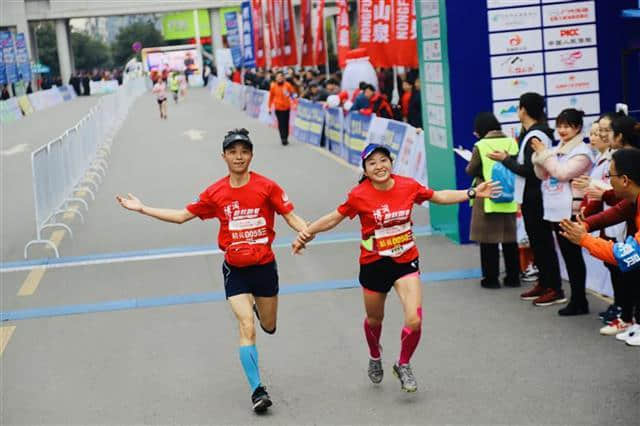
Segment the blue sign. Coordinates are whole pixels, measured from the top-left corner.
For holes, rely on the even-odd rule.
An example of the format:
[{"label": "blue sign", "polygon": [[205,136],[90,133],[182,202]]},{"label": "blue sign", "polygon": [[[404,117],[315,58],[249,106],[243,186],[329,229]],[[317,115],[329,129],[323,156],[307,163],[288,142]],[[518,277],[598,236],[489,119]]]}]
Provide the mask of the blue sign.
[{"label": "blue sign", "polygon": [[230,12],[226,12],[224,15],[227,28],[227,41],[229,45],[231,52],[234,65],[236,68],[240,68],[243,64],[242,51],[240,43],[240,36],[237,17],[237,13],[234,11]]},{"label": "blue sign", "polygon": [[254,68],[256,67],[253,37],[253,26],[251,6],[249,1],[246,0],[242,2],[241,8],[242,12],[243,34],[243,66],[246,68]]},{"label": "blue sign", "polygon": [[14,83],[18,81],[18,71],[16,65],[16,60],[15,53],[13,47],[13,40],[11,32],[7,31],[0,31],[0,44],[2,51],[2,60],[4,63],[6,79],[6,83]]},{"label": "blue sign", "polygon": [[357,112],[351,112],[347,117],[345,128],[345,138],[347,138],[346,144],[349,150],[349,163],[357,166],[361,165],[361,160],[360,155],[365,146],[369,127],[371,120],[371,115],[364,115]]},{"label": "blue sign", "polygon": [[321,145],[323,127],[324,125],[324,110],[322,105],[318,103],[312,102],[307,105],[307,110],[309,125],[309,131],[308,136],[307,143],[317,146]]},{"label": "blue sign", "polygon": [[311,102],[305,99],[299,99],[296,111],[296,114],[294,122],[293,136],[297,141],[306,143],[309,141],[310,115],[310,106]]},{"label": "blue sign", "polygon": [[325,129],[325,133],[328,146],[331,152],[339,157],[343,157],[345,154],[343,150],[343,114],[341,108],[329,108],[326,110]]},{"label": "blue sign", "polygon": [[28,52],[25,38],[24,33],[18,33],[15,40],[16,48],[16,60],[18,71],[22,80],[28,81],[31,80],[31,70]]},{"label": "blue sign", "polygon": [[385,146],[390,150],[393,155],[397,158],[399,152],[406,135],[407,130],[407,126],[403,123],[391,120],[389,120],[387,124],[387,128],[385,136]]},{"label": "blue sign", "polygon": [[36,63],[31,65],[31,72],[34,73],[49,73],[50,71],[50,67],[40,63]]}]

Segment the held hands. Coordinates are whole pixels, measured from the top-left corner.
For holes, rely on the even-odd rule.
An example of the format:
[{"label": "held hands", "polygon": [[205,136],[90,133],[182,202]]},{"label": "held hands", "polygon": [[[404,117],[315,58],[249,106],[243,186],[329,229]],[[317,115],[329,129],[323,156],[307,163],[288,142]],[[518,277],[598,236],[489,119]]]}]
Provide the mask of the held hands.
[{"label": "held hands", "polygon": [[501,162],[503,161],[507,158],[508,154],[506,151],[494,151],[486,155],[492,160]]},{"label": "held hands", "polygon": [[476,198],[495,198],[500,196],[503,190],[499,183],[495,181],[487,181],[480,184],[475,188],[476,192]]},{"label": "held hands", "polygon": [[116,196],[116,199],[121,206],[129,210],[137,212],[141,212],[144,206],[142,202],[137,198],[133,194],[129,193],[128,198],[124,198],[119,195]]},{"label": "held hands", "polygon": [[567,219],[565,219],[560,222],[560,226],[561,230],[560,235],[576,245],[580,245],[582,239],[587,232],[586,227],[582,220],[578,216],[578,222],[573,222]]},{"label": "held hands", "polygon": [[301,254],[301,251],[305,248],[307,243],[314,239],[314,235],[305,230],[299,232],[296,239],[292,244],[292,254]]}]

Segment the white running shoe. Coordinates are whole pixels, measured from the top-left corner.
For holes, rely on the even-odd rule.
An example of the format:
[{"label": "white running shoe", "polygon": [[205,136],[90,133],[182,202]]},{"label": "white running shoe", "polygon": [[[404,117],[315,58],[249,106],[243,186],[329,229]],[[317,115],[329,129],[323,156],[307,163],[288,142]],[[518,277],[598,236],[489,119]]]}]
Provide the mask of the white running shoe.
[{"label": "white running shoe", "polygon": [[628,339],[637,335],[640,335],[640,324],[634,324],[625,331],[620,333],[616,334],[616,338],[617,340],[626,342]]},{"label": "white running shoe", "polygon": [[640,347],[640,330],[639,330],[631,337],[630,337],[626,340],[626,344],[630,346],[633,346]]},{"label": "white running shoe", "polygon": [[616,318],[616,319],[610,322],[605,326],[600,329],[600,334],[602,335],[611,336],[616,335],[625,331],[633,325],[631,323],[627,323],[620,318]]}]

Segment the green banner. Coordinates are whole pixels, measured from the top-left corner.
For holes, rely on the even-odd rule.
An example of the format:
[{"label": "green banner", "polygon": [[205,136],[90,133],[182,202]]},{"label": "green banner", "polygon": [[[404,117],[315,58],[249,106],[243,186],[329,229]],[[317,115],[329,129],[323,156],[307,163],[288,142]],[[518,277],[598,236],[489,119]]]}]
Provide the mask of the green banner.
[{"label": "green banner", "polygon": [[[193,10],[183,11],[165,14],[162,21],[163,27],[164,40],[177,40],[195,38],[196,34]],[[198,18],[200,37],[206,37],[211,36],[211,27],[209,17],[209,12],[205,8],[198,11]]]},{"label": "green banner", "polygon": [[[428,179],[428,186],[436,190],[456,189],[456,169],[452,141],[451,97],[450,90],[446,11],[445,0],[424,2],[416,0],[416,12],[418,35],[418,50],[420,66],[423,123],[425,139]],[[431,226],[456,242],[460,242],[458,219],[458,205],[444,205],[430,204]]]}]

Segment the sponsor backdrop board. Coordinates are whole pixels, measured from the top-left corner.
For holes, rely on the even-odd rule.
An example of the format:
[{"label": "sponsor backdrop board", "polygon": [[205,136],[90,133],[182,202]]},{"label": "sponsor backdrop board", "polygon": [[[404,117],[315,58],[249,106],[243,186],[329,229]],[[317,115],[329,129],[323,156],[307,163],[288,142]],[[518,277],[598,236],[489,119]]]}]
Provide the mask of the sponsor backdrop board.
[{"label": "sponsor backdrop board", "polygon": [[[474,116],[480,111],[494,111],[507,134],[516,137],[520,130],[517,114],[519,96],[524,92],[535,91],[545,95],[551,125],[562,109],[572,107],[585,110],[587,126],[602,112],[613,110],[622,97],[620,49],[627,44],[625,31],[611,31],[611,27],[623,29],[625,24],[620,16],[621,10],[637,7],[637,0],[602,1],[536,0],[449,0],[445,1],[435,0],[421,0],[415,4],[418,17],[420,73],[422,82],[424,134],[430,186],[436,189],[453,188],[466,189],[472,181],[465,173],[467,162],[453,152],[453,146],[471,149],[476,141],[472,134]],[[456,207],[431,206],[432,227],[447,229],[447,235],[462,242],[468,242],[470,215],[470,206],[462,204]],[[442,210],[451,218],[457,219],[457,232],[450,232],[451,221],[439,215]]]}]

